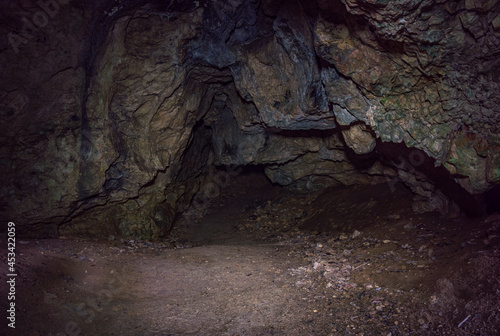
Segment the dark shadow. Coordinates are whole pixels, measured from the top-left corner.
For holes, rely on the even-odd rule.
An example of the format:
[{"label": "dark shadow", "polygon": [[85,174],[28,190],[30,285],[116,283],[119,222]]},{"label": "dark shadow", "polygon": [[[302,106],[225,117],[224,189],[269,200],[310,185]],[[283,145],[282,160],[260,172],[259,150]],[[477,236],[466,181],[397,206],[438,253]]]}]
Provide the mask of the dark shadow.
[{"label": "dark shadow", "polygon": [[500,213],[500,185],[496,185],[495,187],[484,193],[484,201],[486,206],[486,210],[487,214]]},{"label": "dark shadow", "polygon": [[228,172],[236,177],[239,176],[243,177],[246,176],[250,175],[261,174],[265,175],[265,166],[263,165],[253,165],[237,166],[235,165],[227,166],[221,165],[223,166],[215,166],[218,171]]},{"label": "dark shadow", "polygon": [[395,214],[412,214],[412,192],[401,183],[397,183],[392,186],[388,184],[348,186],[336,186],[325,189],[307,209],[313,214],[306,218],[300,225],[301,229],[312,231],[325,232],[343,232],[350,226],[358,230],[363,231],[368,227],[375,226],[380,222],[380,218],[389,218]]},{"label": "dark shadow", "polygon": [[388,143],[377,140],[377,145],[375,150],[380,154],[382,162],[391,165],[397,165],[404,162],[410,170],[413,169],[422,173],[446,196],[451,200],[455,202],[467,216],[474,217],[483,216],[485,208],[481,199],[472,195],[459,185],[451,173],[443,166],[435,166],[435,159],[431,158],[424,152],[415,148],[409,148],[403,143]]},{"label": "dark shadow", "polygon": [[204,124],[204,120],[199,120],[193,127],[190,141],[182,157],[181,168],[176,179],[177,182],[182,182],[194,177],[201,175],[205,170],[212,144],[212,129]]},{"label": "dark shadow", "polygon": [[316,129],[306,130],[283,130],[276,128],[269,128],[265,130],[267,133],[272,134],[288,137],[303,138],[324,138],[329,137],[333,135],[339,131],[335,129],[320,130]]}]

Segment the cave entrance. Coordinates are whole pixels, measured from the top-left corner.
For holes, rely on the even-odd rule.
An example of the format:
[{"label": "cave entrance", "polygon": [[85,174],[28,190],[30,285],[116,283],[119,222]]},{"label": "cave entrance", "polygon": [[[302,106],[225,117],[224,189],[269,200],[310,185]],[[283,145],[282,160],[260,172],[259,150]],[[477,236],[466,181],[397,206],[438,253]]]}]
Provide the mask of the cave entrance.
[{"label": "cave entrance", "polygon": [[[206,148],[204,156],[207,163],[203,177],[189,208],[181,214],[176,223],[173,237],[196,245],[233,243],[246,243],[286,236],[301,230],[320,233],[345,233],[362,230],[378,230],[379,224],[390,225],[394,219],[419,217],[428,219],[433,222],[442,218],[462,216],[477,217],[484,213],[481,197],[471,196],[444,167],[435,165],[435,161],[422,151],[405,145],[378,141],[373,151],[366,154],[357,154],[340,141],[338,131],[280,131],[267,134],[259,153],[264,153],[274,146],[283,150],[294,150],[299,153],[292,160],[277,164],[220,165],[220,158],[241,160],[245,148],[234,139],[246,139],[236,131],[227,132],[223,122],[215,133],[201,121],[193,134],[203,134],[194,138],[193,144],[197,143],[196,139],[203,139],[203,146],[193,145],[188,148],[188,158],[196,157],[199,148]],[[489,201],[488,210],[492,212],[496,191],[492,190],[485,198]],[[224,150],[225,146],[233,148],[229,155]],[[214,138],[214,134],[223,134],[222,139]],[[279,156],[280,150],[273,149],[272,153]],[[258,154],[260,160],[268,160],[264,155]],[[232,116],[228,115],[228,120],[233,121]]]},{"label": "cave entrance", "polygon": [[[355,153],[342,138],[342,129],[324,130],[270,130],[264,133],[243,132],[237,124],[231,111],[216,99],[217,108],[224,110],[223,117],[201,119],[193,129],[193,139],[186,151],[180,180],[188,180],[198,174],[196,191],[188,207],[178,215],[170,239],[188,242],[197,246],[208,244],[242,244],[278,240],[304,230],[311,232],[331,234],[351,234],[355,231],[367,230],[377,232],[383,223],[384,228],[395,220],[417,217],[427,218],[432,222],[445,217],[456,217],[463,214],[473,217],[484,213],[480,197],[471,196],[444,167],[435,165],[435,160],[419,149],[409,148],[403,143],[387,143],[377,140],[374,150],[365,154]],[[235,163],[231,165],[221,164],[228,162]],[[281,160],[283,151],[286,159]],[[251,162],[241,165],[237,162]],[[494,195],[494,190],[488,195]]]},{"label": "cave entrance", "polygon": [[283,191],[283,187],[271,182],[265,174],[265,165],[249,165],[247,166],[213,166],[200,186],[200,192],[193,200],[192,206],[179,219],[173,231],[171,239],[178,239],[182,242],[195,245],[228,244],[244,244],[255,243],[260,239],[252,234],[253,230],[248,230],[250,226],[245,219],[252,220],[252,210],[261,206],[267,202],[274,202]]},{"label": "cave entrance", "polygon": [[[414,194],[403,183],[390,181],[373,185],[335,185],[318,189],[305,191],[294,186],[282,186],[271,181],[266,174],[266,165],[251,165],[240,167],[213,167],[201,187],[201,197],[195,197],[191,208],[180,217],[169,239],[191,246],[216,245],[238,245],[274,243],[306,234],[334,235],[339,234],[349,235],[357,231],[366,231],[379,232],[382,224],[384,230],[394,222],[404,218],[408,219],[414,215],[412,209]],[[434,213],[426,216],[432,218]]]}]

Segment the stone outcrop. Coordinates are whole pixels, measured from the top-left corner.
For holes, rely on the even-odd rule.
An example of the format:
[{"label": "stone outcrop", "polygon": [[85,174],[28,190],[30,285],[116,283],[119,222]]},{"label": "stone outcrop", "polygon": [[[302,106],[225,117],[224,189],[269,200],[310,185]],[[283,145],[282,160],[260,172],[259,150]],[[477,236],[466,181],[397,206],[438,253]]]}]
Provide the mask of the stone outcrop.
[{"label": "stone outcrop", "polygon": [[[383,141],[399,142],[404,141],[408,146],[422,149],[460,179],[460,183],[472,194],[483,191],[498,181],[498,107],[499,101],[498,62],[493,55],[498,53],[500,46],[499,35],[494,22],[499,10],[499,1],[399,1],[392,3],[384,1],[345,0],[340,8],[332,8],[329,2],[320,2],[322,13],[317,25],[315,46],[318,55],[333,65],[342,76],[349,78],[370,102],[355,118],[366,122]],[[338,17],[343,13],[358,18],[360,23],[335,21],[329,20],[323,11]]]},{"label": "stone outcrop", "polygon": [[[12,2],[1,3],[1,105],[0,153],[2,217],[18,221],[21,227],[44,235],[71,234],[105,236],[111,233],[150,239],[168,234],[175,220],[206,192],[212,166],[265,165],[268,177],[274,182],[303,192],[329,186],[402,181],[417,194],[416,211],[454,209],[454,201],[432,176],[430,165],[438,168],[468,196],[484,193],[500,181],[499,95],[500,1],[376,0],[309,1],[149,1],[115,2],[95,1],[85,8],[77,2],[52,0],[29,4]],[[404,143],[419,159],[403,166],[383,148],[385,143]]]}]

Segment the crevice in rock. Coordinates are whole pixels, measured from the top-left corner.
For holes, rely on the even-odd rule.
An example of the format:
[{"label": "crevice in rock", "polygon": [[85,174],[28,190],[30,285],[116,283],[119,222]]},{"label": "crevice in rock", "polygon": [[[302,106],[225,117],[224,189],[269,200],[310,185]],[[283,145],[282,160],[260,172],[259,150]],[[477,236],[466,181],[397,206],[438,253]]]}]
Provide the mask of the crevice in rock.
[{"label": "crevice in rock", "polygon": [[291,138],[323,138],[330,137],[335,134],[339,131],[336,129],[321,129],[299,130],[283,130],[275,129],[269,128],[271,129],[266,129],[269,133]]}]

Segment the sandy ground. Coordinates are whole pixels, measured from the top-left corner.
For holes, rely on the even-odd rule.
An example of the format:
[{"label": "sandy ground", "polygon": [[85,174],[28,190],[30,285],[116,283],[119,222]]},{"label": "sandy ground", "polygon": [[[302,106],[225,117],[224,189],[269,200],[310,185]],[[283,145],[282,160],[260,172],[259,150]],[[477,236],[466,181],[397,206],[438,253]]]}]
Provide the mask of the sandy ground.
[{"label": "sandy ground", "polygon": [[16,239],[16,330],[7,327],[7,266],[6,237],[2,237],[1,303],[4,317],[0,327],[0,335],[383,335],[500,335],[500,242],[500,215],[479,219],[448,219],[434,214],[417,216],[411,212],[410,194],[403,188],[391,191],[386,185],[350,188],[334,188],[321,193],[294,194],[269,185],[264,180],[254,176],[244,176],[222,191],[221,196],[213,199],[209,208],[183,218],[169,239],[153,242],[110,237],[106,240],[64,239]]}]

